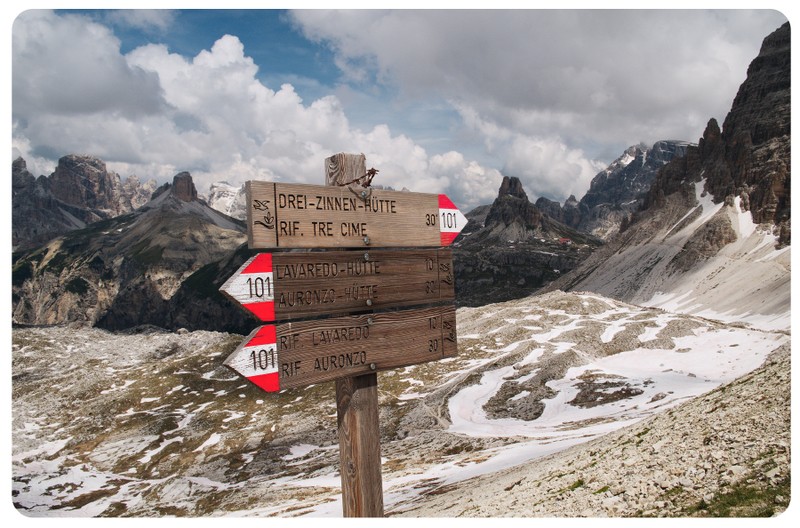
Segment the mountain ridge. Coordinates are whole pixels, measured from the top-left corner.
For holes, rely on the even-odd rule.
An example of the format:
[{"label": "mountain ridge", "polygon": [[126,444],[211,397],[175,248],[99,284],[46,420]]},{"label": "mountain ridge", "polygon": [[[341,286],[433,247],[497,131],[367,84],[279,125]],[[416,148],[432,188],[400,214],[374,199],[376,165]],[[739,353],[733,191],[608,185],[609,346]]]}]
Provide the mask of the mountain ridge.
[{"label": "mountain ridge", "polygon": [[118,174],[107,170],[104,161],[92,156],[72,154],[61,157],[55,170],[49,177],[41,176],[37,178],[27,170],[27,164],[21,156],[12,162],[12,246],[17,250],[31,249],[71,230],[84,228],[93,223],[131,212],[148,201],[156,186],[155,179],[143,183],[133,174],[123,182]]},{"label": "mountain ridge", "polygon": [[631,215],[640,208],[658,171],[670,161],[675,158],[684,156],[691,143],[677,140],[659,140],[649,147],[642,143],[628,147],[621,155],[593,178],[587,191],[579,202],[574,196],[570,196],[561,207],[559,203],[540,197],[535,204],[553,218],[579,231],[593,235],[605,240],[619,231],[622,226],[627,224]]},{"label": "mountain ridge", "polygon": [[244,224],[213,209],[199,201],[189,173],[178,173],[171,184],[165,184],[152,200],[134,211],[69,232],[18,258],[12,267],[13,322],[29,324],[60,324],[77,321],[114,330],[144,324],[165,324],[171,311],[170,300],[189,276],[207,264],[228,257],[245,242]]},{"label": "mountain ridge", "polygon": [[725,121],[729,129],[720,130],[716,120],[711,118],[697,145],[687,147],[686,156],[673,159],[659,171],[640,210],[633,214],[625,230],[611,239],[571,273],[546,286],[542,291],[563,290],[588,290],[625,301],[708,315],[730,321],[743,320],[770,328],[788,328],[790,301],[790,213],[788,196],[790,181],[790,137],[786,125],[790,118],[788,77],[790,73],[788,40],[790,31],[787,23],[765,39],[760,54],[753,62]]}]

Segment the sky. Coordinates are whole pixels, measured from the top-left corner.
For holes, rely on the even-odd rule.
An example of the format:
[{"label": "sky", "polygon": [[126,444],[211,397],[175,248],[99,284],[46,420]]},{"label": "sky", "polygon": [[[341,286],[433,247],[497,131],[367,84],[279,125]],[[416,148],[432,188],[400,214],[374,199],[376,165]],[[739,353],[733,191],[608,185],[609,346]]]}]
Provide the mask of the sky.
[{"label": "sky", "polygon": [[339,152],[364,153],[367,166],[380,170],[373,183],[418,192],[445,193],[464,211],[494,200],[503,176],[519,176],[531,201],[541,196],[562,202],[571,194],[581,199],[593,177],[631,145],[669,139],[698,142],[710,117],[722,123],[764,37],[787,20],[778,10],[334,10],[30,10],[7,13],[11,34],[11,86],[12,160],[22,155],[34,175],[50,175],[61,156],[74,153],[97,156],[124,179],[129,176],[166,182],[179,172],[189,170],[201,195],[211,183],[224,181],[237,186],[250,179],[323,184],[324,158]]}]

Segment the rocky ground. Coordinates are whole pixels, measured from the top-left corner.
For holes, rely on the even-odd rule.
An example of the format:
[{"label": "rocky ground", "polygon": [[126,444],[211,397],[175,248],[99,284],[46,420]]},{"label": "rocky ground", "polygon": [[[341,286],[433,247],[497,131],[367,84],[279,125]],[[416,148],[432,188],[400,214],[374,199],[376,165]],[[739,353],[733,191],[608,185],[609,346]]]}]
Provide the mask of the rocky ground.
[{"label": "rocky ground", "polygon": [[[789,496],[789,336],[783,332],[769,332],[620,303],[591,294],[557,293],[458,311],[459,353],[456,358],[378,373],[384,503],[387,516],[673,516],[742,514],[716,510],[723,496],[743,486],[757,496],[760,506],[744,512],[767,516],[784,509]],[[86,327],[15,328],[12,335],[12,502],[20,512],[29,517],[80,516],[126,517],[179,516],[342,516],[334,389],[330,383],[268,395],[221,365],[244,336],[212,332],[167,332],[148,326],[119,334]]]},{"label": "rocky ground", "polygon": [[417,505],[397,513],[404,516],[470,516],[503,517],[510,516],[583,517],[770,516],[780,514],[787,508],[790,498],[790,353],[788,345],[775,351],[763,367],[692,401],[640,423],[512,470],[473,479],[429,494]]}]

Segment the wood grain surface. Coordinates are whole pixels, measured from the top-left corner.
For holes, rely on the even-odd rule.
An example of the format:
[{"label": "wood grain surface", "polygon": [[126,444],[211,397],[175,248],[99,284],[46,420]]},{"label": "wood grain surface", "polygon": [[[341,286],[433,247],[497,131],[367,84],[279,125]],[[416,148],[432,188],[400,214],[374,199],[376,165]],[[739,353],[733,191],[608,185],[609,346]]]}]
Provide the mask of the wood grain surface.
[{"label": "wood grain surface", "polygon": [[436,247],[442,246],[438,194],[417,193],[374,189],[359,191],[346,187],[333,187],[312,185],[249,181],[246,185],[248,242],[250,248],[303,248]]}]

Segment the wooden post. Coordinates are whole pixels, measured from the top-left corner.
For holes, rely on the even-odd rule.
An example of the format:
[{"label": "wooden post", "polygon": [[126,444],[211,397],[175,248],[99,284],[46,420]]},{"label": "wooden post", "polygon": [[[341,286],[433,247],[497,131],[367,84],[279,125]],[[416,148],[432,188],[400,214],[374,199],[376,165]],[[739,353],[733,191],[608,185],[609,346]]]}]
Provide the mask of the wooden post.
[{"label": "wooden post", "polygon": [[337,380],[336,387],[343,511],[344,517],[383,517],[383,503],[378,406],[377,379],[376,372],[364,375]]},{"label": "wooden post", "polygon": [[[377,373],[371,373],[336,381],[336,391],[343,513],[344,517],[384,517],[383,502],[377,384]],[[326,185],[342,185],[357,179],[367,173],[364,154],[349,154],[339,153],[325,160]]]}]

